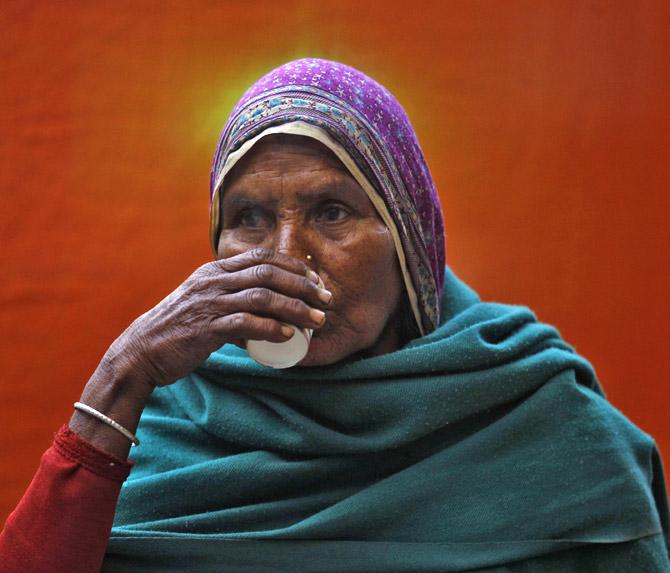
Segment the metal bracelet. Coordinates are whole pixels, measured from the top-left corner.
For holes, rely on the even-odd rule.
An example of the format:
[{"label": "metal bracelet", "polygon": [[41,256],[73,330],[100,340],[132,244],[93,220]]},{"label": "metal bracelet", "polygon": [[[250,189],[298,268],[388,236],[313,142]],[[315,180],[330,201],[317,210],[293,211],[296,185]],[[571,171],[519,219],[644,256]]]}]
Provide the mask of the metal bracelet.
[{"label": "metal bracelet", "polygon": [[91,407],[80,402],[74,402],[74,408],[84,412],[92,416],[105,423],[119,432],[124,435],[127,439],[131,441],[132,446],[138,446],[140,442],[135,435],[112,419]]}]

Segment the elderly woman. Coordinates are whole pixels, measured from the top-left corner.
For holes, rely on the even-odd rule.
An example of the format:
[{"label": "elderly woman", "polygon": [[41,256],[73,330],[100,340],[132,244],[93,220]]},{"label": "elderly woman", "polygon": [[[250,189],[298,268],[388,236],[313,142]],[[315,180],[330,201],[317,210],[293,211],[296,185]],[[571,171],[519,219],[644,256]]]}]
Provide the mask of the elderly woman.
[{"label": "elderly woman", "polygon": [[[654,443],[607,403],[590,365],[527,309],[483,302],[445,267],[442,218],[436,191],[411,125],[400,105],[387,90],[355,69],[333,62],[310,59],[288,63],[263,77],[240,99],[224,128],[214,160],[211,182],[211,243],[217,259],[201,267],[156,307],[140,317],[114,342],[84,390],[70,423],[59,432],[22,502],[9,519],[0,543],[0,554],[11,571],[97,571],[159,571],[545,571],[668,571],[668,513],[661,467]],[[273,369],[252,360],[251,341],[286,342],[313,333],[307,354],[295,368]],[[138,442],[132,472],[126,458],[131,442]]]}]

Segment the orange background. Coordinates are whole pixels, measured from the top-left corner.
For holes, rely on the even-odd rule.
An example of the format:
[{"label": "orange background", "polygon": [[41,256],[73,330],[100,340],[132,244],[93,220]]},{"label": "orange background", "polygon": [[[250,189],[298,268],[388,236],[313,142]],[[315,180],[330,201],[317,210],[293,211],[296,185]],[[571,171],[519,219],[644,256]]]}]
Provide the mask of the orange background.
[{"label": "orange background", "polygon": [[210,257],[207,239],[209,166],[217,135],[233,103],[260,74],[291,58],[312,55],[342,60],[374,76],[398,96],[414,122],[443,200],[447,229],[447,257],[452,267],[487,299],[529,305],[594,363],[611,401],[658,441],[667,459],[670,454],[667,381],[670,364],[666,295],[669,291],[670,73],[670,3],[663,1],[459,1],[409,2],[312,1],[254,2],[21,2],[4,0],[0,16],[0,523],[21,496],[54,432],[69,417],[73,402],[107,346],[133,318],[153,305]]}]

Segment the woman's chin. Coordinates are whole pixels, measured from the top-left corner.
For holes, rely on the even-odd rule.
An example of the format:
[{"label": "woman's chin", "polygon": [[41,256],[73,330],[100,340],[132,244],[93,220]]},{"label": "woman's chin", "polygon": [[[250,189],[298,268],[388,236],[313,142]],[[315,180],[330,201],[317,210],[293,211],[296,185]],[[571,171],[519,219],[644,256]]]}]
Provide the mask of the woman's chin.
[{"label": "woman's chin", "polygon": [[372,342],[361,339],[353,331],[332,328],[328,330],[324,329],[314,334],[311,340],[308,352],[304,359],[298,363],[295,367],[312,367],[329,365],[340,362],[346,362],[393,352],[398,349],[398,335],[392,330],[384,330],[378,338]]},{"label": "woman's chin", "polygon": [[314,336],[311,341],[308,352],[304,359],[297,364],[296,367],[309,367],[330,365],[342,360],[355,353],[355,351],[347,352],[347,350],[338,347],[338,345],[334,344],[326,338],[322,338],[318,336]]}]

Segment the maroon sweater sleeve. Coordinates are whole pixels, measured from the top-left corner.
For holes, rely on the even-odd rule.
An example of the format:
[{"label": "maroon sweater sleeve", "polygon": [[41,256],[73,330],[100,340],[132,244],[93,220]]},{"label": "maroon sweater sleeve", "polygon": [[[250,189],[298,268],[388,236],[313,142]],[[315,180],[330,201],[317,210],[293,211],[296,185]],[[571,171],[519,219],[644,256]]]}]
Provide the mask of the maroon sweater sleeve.
[{"label": "maroon sweater sleeve", "polygon": [[43,454],[39,468],[18,506],[8,518],[0,535],[0,570],[4,573],[61,573],[91,573],[100,571],[112,524],[120,488],[129,473],[132,463],[102,451],[82,439],[65,425],[58,432],[51,447]]}]

